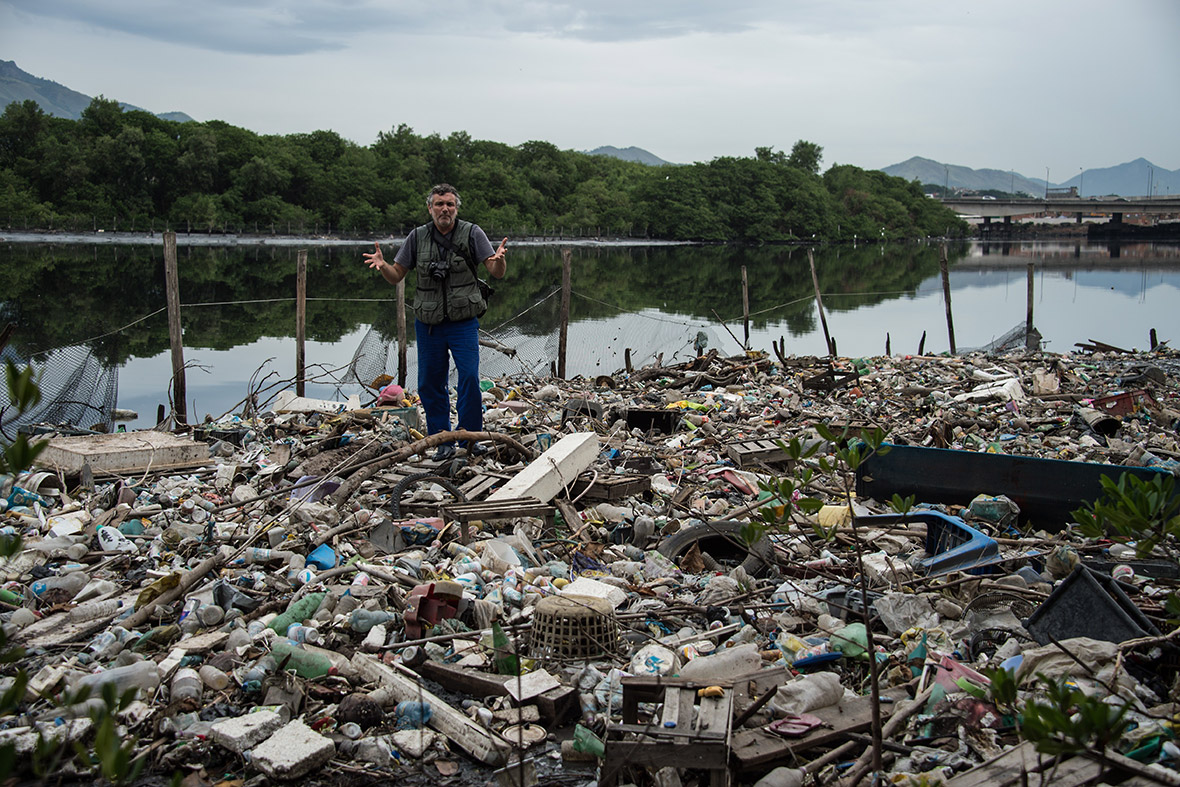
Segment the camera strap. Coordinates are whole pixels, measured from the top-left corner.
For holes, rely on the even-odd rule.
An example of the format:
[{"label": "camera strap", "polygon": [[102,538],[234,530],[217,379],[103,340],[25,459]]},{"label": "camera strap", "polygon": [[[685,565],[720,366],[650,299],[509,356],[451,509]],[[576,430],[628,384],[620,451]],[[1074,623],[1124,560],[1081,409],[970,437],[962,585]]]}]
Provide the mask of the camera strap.
[{"label": "camera strap", "polygon": [[431,224],[432,239],[436,244],[444,249],[451,254],[458,254],[467,263],[471,270],[474,277],[479,278],[476,265],[472,258],[458,249],[452,244],[449,238],[441,233],[435,225]]}]

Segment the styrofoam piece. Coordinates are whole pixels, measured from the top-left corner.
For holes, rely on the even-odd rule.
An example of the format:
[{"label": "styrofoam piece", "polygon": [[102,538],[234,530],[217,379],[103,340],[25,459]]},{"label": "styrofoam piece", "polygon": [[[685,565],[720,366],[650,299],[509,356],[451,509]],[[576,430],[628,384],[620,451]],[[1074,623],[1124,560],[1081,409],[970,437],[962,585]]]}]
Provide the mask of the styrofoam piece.
[{"label": "styrofoam piece", "polygon": [[626,592],[615,586],[586,577],[580,577],[561,589],[558,595],[567,596],[580,596],[607,600],[616,609],[622,605],[627,599]]},{"label": "styrofoam piece", "polygon": [[584,432],[564,436],[525,468],[486,499],[492,501],[532,497],[546,504],[594,462],[598,455],[599,441],[596,433]]},{"label": "styrofoam piece", "polygon": [[146,430],[133,432],[51,438],[37,460],[37,464],[72,474],[80,473],[87,463],[94,473],[118,474],[128,472],[194,466],[209,462],[209,445],[165,432]]},{"label": "styrofoam piece", "polygon": [[272,710],[256,710],[252,713],[215,721],[209,729],[209,735],[213,741],[237,754],[242,754],[278,732],[283,726],[283,717]]},{"label": "styrofoam piece", "polygon": [[301,397],[288,390],[283,390],[276,396],[274,411],[278,413],[307,412],[316,412],[328,414],[336,414],[351,410],[361,409],[359,395],[353,393],[345,402]]},{"label": "styrofoam piece", "polygon": [[299,720],[293,720],[252,749],[252,762],[267,778],[288,780],[298,778],[329,761],[335,754],[335,745],[332,740],[316,732]]}]

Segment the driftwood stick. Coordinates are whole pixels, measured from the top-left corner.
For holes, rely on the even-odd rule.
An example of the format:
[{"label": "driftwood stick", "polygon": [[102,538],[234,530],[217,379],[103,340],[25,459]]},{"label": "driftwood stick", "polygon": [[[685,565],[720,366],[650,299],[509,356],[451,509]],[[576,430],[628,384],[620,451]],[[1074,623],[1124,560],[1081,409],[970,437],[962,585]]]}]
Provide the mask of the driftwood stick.
[{"label": "driftwood stick", "polygon": [[220,553],[205,560],[196,567],[182,576],[177,586],[163,593],[137,610],[127,618],[115,623],[120,627],[130,630],[145,623],[150,618],[157,607],[162,604],[168,604],[183,596],[192,586],[210,572],[220,569],[225,562],[226,556]]},{"label": "driftwood stick", "polygon": [[485,432],[471,432],[464,430],[456,430],[436,433],[369,462],[355,472],[332,493],[329,499],[334,506],[339,507],[352,496],[363,483],[379,471],[432,447],[458,440],[474,441],[491,440],[504,443],[522,455],[530,459],[536,458],[537,452],[528,448],[513,438],[501,433]]}]

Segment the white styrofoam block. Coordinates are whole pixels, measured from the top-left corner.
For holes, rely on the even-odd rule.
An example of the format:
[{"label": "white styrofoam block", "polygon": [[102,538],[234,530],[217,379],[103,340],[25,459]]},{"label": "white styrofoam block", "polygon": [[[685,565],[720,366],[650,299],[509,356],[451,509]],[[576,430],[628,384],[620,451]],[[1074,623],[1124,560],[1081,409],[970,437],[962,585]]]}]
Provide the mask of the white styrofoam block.
[{"label": "white styrofoam block", "polygon": [[210,736],[214,742],[240,755],[270,737],[284,725],[284,720],[279,713],[269,710],[260,710],[238,717],[222,719],[212,724],[210,730]]},{"label": "white styrofoam block", "polygon": [[563,596],[585,596],[607,600],[616,609],[622,605],[627,599],[627,593],[620,588],[586,577],[580,577],[562,588],[559,594]]},{"label": "white styrofoam block", "polygon": [[290,722],[253,749],[252,762],[267,778],[288,780],[298,778],[327,763],[335,754],[335,745],[332,740],[316,732],[299,720]]}]

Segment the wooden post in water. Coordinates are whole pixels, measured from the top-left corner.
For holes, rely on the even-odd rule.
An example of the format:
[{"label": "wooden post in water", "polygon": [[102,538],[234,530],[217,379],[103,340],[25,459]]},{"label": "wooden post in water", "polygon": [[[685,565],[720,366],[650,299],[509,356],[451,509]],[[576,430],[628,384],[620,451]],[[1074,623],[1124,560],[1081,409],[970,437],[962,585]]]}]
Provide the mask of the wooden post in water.
[{"label": "wooden post in water", "polygon": [[891,348],[890,335],[887,331],[885,346],[885,356],[887,357],[891,356]]},{"label": "wooden post in water", "polygon": [[295,375],[296,395],[300,397],[305,396],[305,348],[306,326],[306,295],[307,273],[307,250],[298,250],[297,257],[296,327],[295,333],[296,343]]},{"label": "wooden post in water", "polygon": [[953,356],[957,353],[954,331],[952,310],[947,247],[944,243],[941,247],[940,264],[944,296],[950,351]]},{"label": "wooden post in water", "polygon": [[407,322],[405,298],[406,285],[404,279],[396,284],[396,309],[398,356],[398,385],[405,389],[408,373],[407,344]]},{"label": "wooden post in water", "polygon": [[1158,343],[1157,332],[1155,328],[1151,328],[1149,334],[1150,349],[1153,351],[1157,349]]},{"label": "wooden post in water", "polygon": [[571,257],[572,253],[570,249],[566,248],[561,250],[562,260],[562,286],[560,312],[559,345],[558,352],[557,377],[561,379],[566,379],[568,329],[571,294]]},{"label": "wooden post in water", "polygon": [[742,293],[743,310],[744,332],[744,349],[749,350],[750,344],[749,305],[748,288],[747,267],[742,264],[741,269]]},{"label": "wooden post in water", "polygon": [[918,355],[920,356],[924,355],[924,347],[927,335],[927,332],[924,330],[919,343],[918,350]]},{"label": "wooden post in water", "polygon": [[1027,303],[1026,324],[1025,328],[1026,332],[1026,350],[1031,351],[1036,349],[1036,343],[1033,335],[1034,297],[1034,277],[1035,263],[1029,262],[1027,265]]},{"label": "wooden post in water", "polygon": [[808,257],[818,310],[829,356],[834,355],[833,344],[829,332],[823,307],[821,293],[814,261],[812,250],[808,249]]},{"label": "wooden post in water", "polygon": [[173,412],[177,425],[187,424],[185,369],[181,320],[176,239],[176,232],[168,231],[163,234],[167,307],[173,378]]}]

